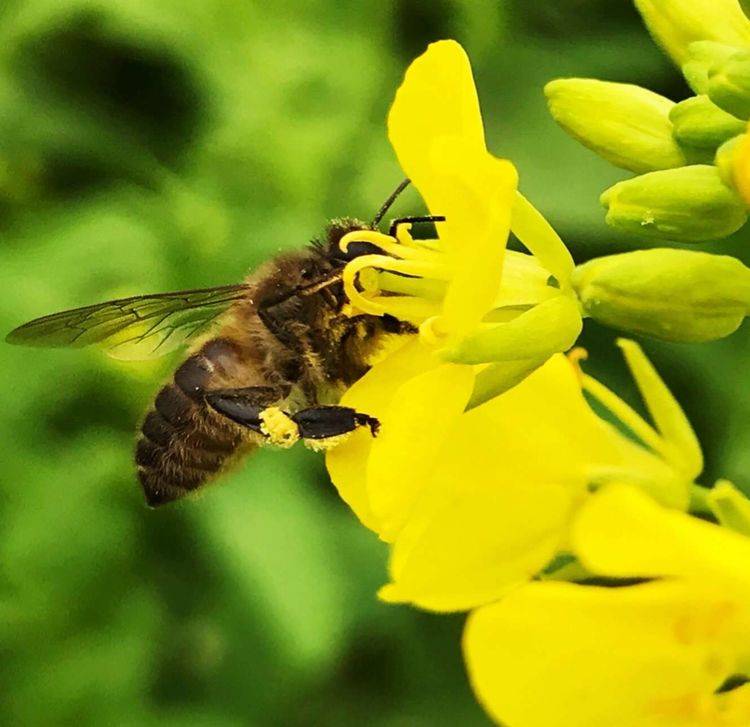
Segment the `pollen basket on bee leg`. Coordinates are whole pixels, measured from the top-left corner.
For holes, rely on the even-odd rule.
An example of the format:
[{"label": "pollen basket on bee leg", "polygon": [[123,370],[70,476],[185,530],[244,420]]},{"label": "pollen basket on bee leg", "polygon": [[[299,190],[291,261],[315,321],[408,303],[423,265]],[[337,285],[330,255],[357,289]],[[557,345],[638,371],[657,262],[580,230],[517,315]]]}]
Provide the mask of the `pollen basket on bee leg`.
[{"label": "pollen basket on bee leg", "polygon": [[292,446],[300,439],[300,435],[298,425],[285,413],[277,407],[269,407],[260,413],[261,424],[260,428],[262,433],[267,437],[269,443],[284,448],[288,448]]}]

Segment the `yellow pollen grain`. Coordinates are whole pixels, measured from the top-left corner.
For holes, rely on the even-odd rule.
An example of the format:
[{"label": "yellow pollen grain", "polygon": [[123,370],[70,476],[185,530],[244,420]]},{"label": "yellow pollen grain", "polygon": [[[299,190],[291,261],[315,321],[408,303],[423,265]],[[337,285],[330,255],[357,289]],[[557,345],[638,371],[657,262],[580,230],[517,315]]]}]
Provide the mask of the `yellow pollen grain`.
[{"label": "yellow pollen grain", "polygon": [[303,439],[304,445],[309,449],[317,452],[330,450],[347,440],[350,436],[352,432],[347,432],[342,434],[321,439]]},{"label": "yellow pollen grain", "polygon": [[277,407],[270,407],[260,412],[261,428],[261,432],[267,436],[270,443],[283,448],[289,448],[299,440],[299,431],[296,423],[287,415]]}]

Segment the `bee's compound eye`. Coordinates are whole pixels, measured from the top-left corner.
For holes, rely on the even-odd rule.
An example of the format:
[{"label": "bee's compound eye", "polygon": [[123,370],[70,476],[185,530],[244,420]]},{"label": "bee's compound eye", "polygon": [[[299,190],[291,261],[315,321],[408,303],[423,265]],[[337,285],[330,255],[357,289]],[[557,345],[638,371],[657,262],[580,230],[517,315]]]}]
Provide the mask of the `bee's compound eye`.
[{"label": "bee's compound eye", "polygon": [[357,258],[363,255],[378,254],[382,254],[382,250],[377,246],[369,242],[359,241],[355,240],[348,245],[346,251],[340,250],[337,251],[337,258],[348,262]]}]

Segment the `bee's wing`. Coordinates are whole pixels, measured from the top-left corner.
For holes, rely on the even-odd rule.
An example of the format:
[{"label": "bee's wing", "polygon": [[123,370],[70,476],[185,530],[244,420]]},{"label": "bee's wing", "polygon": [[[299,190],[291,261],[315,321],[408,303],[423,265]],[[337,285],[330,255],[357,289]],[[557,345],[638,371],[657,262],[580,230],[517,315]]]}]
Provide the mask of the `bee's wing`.
[{"label": "bee's wing", "polygon": [[143,360],[160,356],[170,352],[201,331],[232,302],[245,296],[249,286],[241,284],[210,288],[130,297],[52,314],[31,321],[17,328],[7,335],[6,341],[12,344],[42,347],[82,347],[94,344],[101,346],[114,358],[129,360]]}]

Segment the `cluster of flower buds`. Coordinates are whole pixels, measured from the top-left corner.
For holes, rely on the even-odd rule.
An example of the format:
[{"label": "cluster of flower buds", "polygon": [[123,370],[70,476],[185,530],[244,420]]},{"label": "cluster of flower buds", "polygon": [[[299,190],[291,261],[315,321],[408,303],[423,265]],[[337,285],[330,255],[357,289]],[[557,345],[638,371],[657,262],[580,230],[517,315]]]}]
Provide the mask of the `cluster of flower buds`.
[{"label": "cluster of flower buds", "polygon": [[695,95],[678,103],[635,85],[578,78],[554,80],[545,90],[552,115],[569,134],[613,164],[639,174],[606,190],[601,197],[608,224],[624,231],[661,240],[692,243],[726,237],[745,225],[750,205],[750,143],[745,132],[750,113],[750,22],[742,13],[736,0],[713,3],[704,13],[686,10],[686,3],[638,1],[638,5],[649,28],[682,69],[683,75]]},{"label": "cluster of flower buds", "polygon": [[[746,132],[750,111],[750,22],[735,0],[724,0],[706,5],[665,0],[636,0],[649,30],[678,64],[695,95],[677,103],[640,86],[582,78],[554,79],[545,89],[551,114],[565,131],[611,163],[638,174],[605,190],[601,196],[608,225],[633,234],[662,241],[697,243],[727,237],[746,223],[750,206],[750,135]],[[748,313],[750,270],[739,261],[729,257],[676,249],[651,249],[600,258],[578,267],[571,278],[584,315],[621,330],[677,342],[711,341],[728,335],[738,328]]]}]

